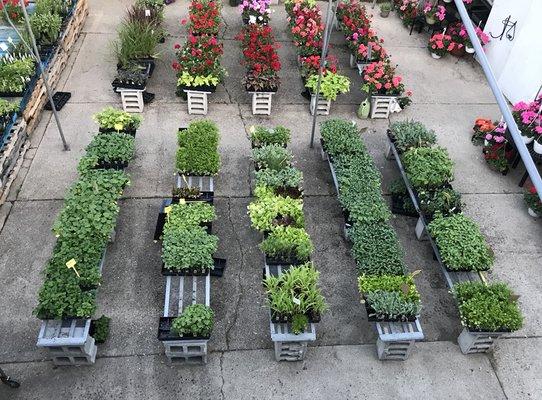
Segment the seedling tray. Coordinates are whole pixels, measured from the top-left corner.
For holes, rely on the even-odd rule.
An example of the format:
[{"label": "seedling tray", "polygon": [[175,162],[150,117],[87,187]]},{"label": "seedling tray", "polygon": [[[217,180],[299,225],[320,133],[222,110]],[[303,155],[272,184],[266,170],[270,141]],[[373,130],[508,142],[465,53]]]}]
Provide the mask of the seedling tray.
[{"label": "seedling tray", "polygon": [[104,128],[99,128],[99,133],[117,133],[117,132],[121,133],[125,133],[130,135],[134,137],[136,136],[136,132],[137,130],[133,128],[129,129],[125,129],[121,131],[118,131],[114,129]]},{"label": "seedling tray", "polygon": [[205,337],[196,337],[184,336],[182,337],[172,331],[171,328],[175,317],[160,317],[159,323],[158,336],[158,340],[163,341],[180,341],[184,340],[188,341],[189,340],[209,340],[211,336]]},{"label": "seedling tray", "polygon": [[[60,111],[68,101],[71,97],[71,93],[69,92],[57,92],[52,96],[53,98],[53,102],[57,111]],[[52,110],[52,108],[50,102],[48,101],[45,107],[46,110]]]}]

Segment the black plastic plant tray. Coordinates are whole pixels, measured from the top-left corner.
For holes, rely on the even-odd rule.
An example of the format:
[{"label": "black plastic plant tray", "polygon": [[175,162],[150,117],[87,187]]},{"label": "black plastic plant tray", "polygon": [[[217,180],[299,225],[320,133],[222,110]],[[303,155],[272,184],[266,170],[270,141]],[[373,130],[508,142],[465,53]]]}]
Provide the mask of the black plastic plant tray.
[{"label": "black plastic plant tray", "polygon": [[189,270],[179,270],[181,271],[165,269],[165,263],[162,263],[161,270],[161,274],[164,276],[205,276],[209,273],[209,269],[203,270],[199,269]]},{"label": "black plastic plant tray", "polygon": [[159,323],[158,334],[158,340],[162,341],[166,341],[199,340],[207,340],[211,337],[190,337],[186,336],[182,337],[175,333],[171,331],[171,328],[175,317],[160,317]]},{"label": "black plastic plant tray", "polygon": [[[53,102],[57,111],[60,111],[68,101],[71,97],[71,93],[69,92],[57,92],[52,96],[53,98]],[[45,107],[46,110],[52,110],[52,108],[50,102],[48,101]]]},{"label": "black plastic plant tray", "polygon": [[144,104],[148,104],[152,102],[155,98],[155,95],[156,94],[145,91],[144,91],[142,95],[143,96],[143,100]]},{"label": "black plastic plant tray", "polygon": [[[172,204],[177,203],[172,199],[164,199],[162,203],[158,216],[154,236],[154,240],[156,241],[160,240],[163,233],[163,229],[166,221],[167,216],[164,209]],[[208,234],[212,234],[212,222],[207,222],[200,225],[205,228]],[[202,201],[200,200],[186,201],[189,202]],[[205,193],[210,193],[208,192],[202,192]],[[212,198],[211,201],[212,204]]]},{"label": "black plastic plant tray", "polygon": [[134,137],[136,136],[136,134],[137,130],[133,128],[131,129],[124,129],[120,131],[118,131],[114,129],[103,128],[99,128],[99,133],[118,133],[116,132],[128,134]]},{"label": "black plastic plant tray", "polygon": [[123,170],[128,166],[128,162],[122,162],[116,161],[112,162],[108,162],[101,160],[100,160],[94,169],[108,169]]},{"label": "black plastic plant tray", "polygon": [[222,277],[226,268],[226,259],[218,258],[213,258],[214,262],[214,269],[210,271],[210,275],[216,277]]}]

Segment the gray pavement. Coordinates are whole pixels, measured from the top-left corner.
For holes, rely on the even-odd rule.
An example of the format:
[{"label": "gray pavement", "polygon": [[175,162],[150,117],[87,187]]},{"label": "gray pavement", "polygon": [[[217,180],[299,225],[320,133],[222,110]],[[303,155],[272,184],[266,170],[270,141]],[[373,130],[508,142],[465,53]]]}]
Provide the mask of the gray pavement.
[{"label": "gray pavement", "polygon": [[[109,88],[116,64],[108,48],[129,1],[92,0],[89,17],[60,85],[74,96],[60,114],[72,151],[63,153],[57,129],[48,112],[39,125],[17,182],[0,214],[0,366],[23,383],[17,392],[0,385],[0,399],[37,399],[57,397],[68,399],[390,399],[542,399],[541,317],[542,281],[540,270],[542,224],[528,216],[517,183],[523,171],[521,167],[506,176],[489,171],[478,149],[470,144],[470,129],[476,116],[497,117],[499,112],[476,62],[452,57],[434,61],[425,50],[427,35],[409,34],[395,15],[385,20],[375,15],[374,24],[413,93],[413,106],[391,119],[417,118],[435,131],[455,162],[455,187],[464,194],[465,212],[477,221],[496,254],[496,264],[489,278],[508,282],[520,296],[519,302],[525,317],[525,328],[500,341],[492,355],[463,356],[455,341],[461,329],[456,309],[427,243],[417,241],[414,235],[415,219],[397,216],[392,222],[404,247],[409,269],[423,271],[416,280],[424,306],[421,319],[426,338],[406,362],[381,362],[376,359],[375,334],[358,299],[355,266],[341,232],[343,221],[326,164],[322,162],[317,149],[308,148],[311,121],[306,100],[299,95],[302,89],[282,5],[273,7],[272,23],[281,47],[283,85],[274,100],[273,113],[269,118],[251,115],[250,99],[241,87],[240,51],[234,39],[242,24],[236,9],[224,4],[224,62],[230,76],[211,98],[208,117],[220,125],[222,167],[216,183],[218,221],[212,227],[220,239],[218,255],[229,260],[224,278],[212,280],[212,305],[217,316],[206,367],[172,368],[166,366],[161,344],[156,339],[157,322],[162,310],[163,283],[160,273],[160,246],[152,240],[160,199],[168,195],[173,184],[176,127],[196,118],[187,114],[186,105],[174,95],[173,44],[186,39],[179,22],[187,13],[187,1],[179,1],[167,7],[166,23],[169,33],[149,89],[156,93],[156,101],[145,108],[143,125],[137,134],[137,158],[128,169],[133,181],[122,198],[116,241],[108,248],[98,311],[112,317],[110,340],[99,348],[97,364],[90,368],[53,368],[45,353],[34,346],[40,321],[31,315],[42,280],[41,271],[56,241],[50,230],[68,186],[76,179],[76,164],[96,128],[90,115],[108,105],[120,105],[120,100]],[[285,364],[274,361],[261,280],[262,257],[258,249],[259,235],[251,229],[246,207],[251,200],[250,145],[245,130],[253,124],[283,125],[293,130],[291,149],[305,178],[307,228],[315,244],[314,262],[321,273],[321,287],[331,308],[318,326],[317,339],[304,362]],[[386,120],[358,120],[355,113],[361,99],[359,78],[348,66],[348,57],[341,34],[334,32],[331,43],[342,70],[355,82],[350,94],[341,96],[332,106],[331,117],[351,118],[367,129],[363,137],[383,176],[384,186],[398,175],[394,163],[384,159]]]}]

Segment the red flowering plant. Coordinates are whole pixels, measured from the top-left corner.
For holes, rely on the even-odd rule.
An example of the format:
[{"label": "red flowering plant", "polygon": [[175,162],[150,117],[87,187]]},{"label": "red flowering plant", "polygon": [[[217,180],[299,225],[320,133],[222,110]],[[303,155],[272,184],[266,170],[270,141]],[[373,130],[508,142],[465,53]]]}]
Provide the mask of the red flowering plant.
[{"label": "red flowering plant", "polygon": [[312,8],[316,6],[316,0],[285,0],[284,3],[286,12],[289,16],[288,21],[291,22],[290,19],[294,17],[294,9],[297,4],[301,7]]},{"label": "red flowering plant", "polygon": [[404,84],[402,82],[402,77],[395,74],[395,69],[388,60],[384,61],[374,62],[365,67],[363,71],[363,81],[362,90],[371,95],[401,95],[405,90]]},{"label": "red flowering plant", "polygon": [[[312,75],[316,75],[319,73],[319,69],[321,56],[319,55],[313,55],[300,58],[301,64],[301,76],[305,79]],[[323,72],[324,74],[328,71],[333,73],[337,73],[337,57],[330,55],[328,55],[325,60]]]},{"label": "red flowering plant", "polygon": [[480,139],[484,144],[482,152],[486,161],[491,169],[505,174],[508,172],[510,163],[514,157],[515,153],[513,148],[509,143],[505,136],[506,128],[506,124],[503,122],[491,122],[491,120],[483,119],[480,118],[476,120],[474,129],[478,131],[473,137],[473,143],[475,136],[481,136]]},{"label": "red flowering plant", "polygon": [[[220,18],[221,2],[213,0],[193,0],[189,6],[189,19],[188,30],[191,34],[196,35],[206,34],[211,35],[216,35],[219,33],[220,23]],[[187,23],[187,21],[183,19],[181,22],[183,25]]]},{"label": "red flowering plant", "polygon": [[[11,20],[16,23],[21,22],[23,18],[23,11],[20,5],[20,0],[0,0],[0,10],[4,19],[5,19],[4,7],[8,15]],[[29,0],[24,0],[25,7],[29,5]]]},{"label": "red flowering plant", "polygon": [[473,134],[471,138],[472,143],[476,145],[482,145],[484,142],[486,134],[490,133],[494,131],[498,123],[493,123],[492,119],[481,118],[477,118],[474,125],[473,130]]},{"label": "red flowering plant", "polygon": [[291,31],[295,45],[298,49],[299,56],[306,56],[320,54],[323,43],[323,39],[324,25],[321,19],[321,13],[319,7],[315,6],[311,8],[301,5],[304,3],[297,3],[293,8],[293,16],[290,21],[291,25]]},{"label": "red flowering plant", "polygon": [[542,202],[541,198],[537,192],[536,187],[531,184],[527,189],[524,195],[524,200],[527,206],[538,216],[542,216]]},{"label": "red flowering plant", "polygon": [[273,92],[277,90],[280,82],[277,72],[281,69],[281,65],[279,57],[276,51],[279,47],[275,40],[272,29],[269,25],[247,24],[236,38],[241,41],[241,47],[243,52],[244,60],[242,64],[247,67],[247,73],[244,78],[244,84],[247,91],[258,91]]},{"label": "red flowering plant", "polygon": [[418,14],[418,8],[419,0],[402,0],[399,7],[397,11],[404,25],[407,26],[411,25],[414,21]]},{"label": "red flowering plant", "polygon": [[366,43],[358,43],[355,54],[358,62],[367,62],[384,61],[388,56],[388,55],[382,44],[384,40],[376,36],[372,36]]},{"label": "red flowering plant", "polygon": [[452,41],[452,37],[450,35],[442,33],[435,33],[430,39],[428,43],[428,48],[430,52],[437,55],[441,57],[445,55],[453,49]]},{"label": "red flowering plant", "polygon": [[180,90],[187,87],[194,87],[203,86],[216,87],[223,79],[226,74],[224,68],[220,64],[220,59],[223,52],[223,45],[219,42],[215,36],[207,35],[203,35],[197,36],[189,34],[186,44],[182,47],[177,44],[175,45],[177,61],[172,64],[173,69],[177,72],[177,76],[178,80],[177,85]]},{"label": "red flowering plant", "polygon": [[337,13],[339,13],[339,8],[341,8],[340,19],[341,23],[341,27],[346,37],[350,36],[356,32],[363,35],[370,27],[370,18],[367,13],[365,7],[355,0],[353,0],[347,3],[340,3],[338,7]]}]

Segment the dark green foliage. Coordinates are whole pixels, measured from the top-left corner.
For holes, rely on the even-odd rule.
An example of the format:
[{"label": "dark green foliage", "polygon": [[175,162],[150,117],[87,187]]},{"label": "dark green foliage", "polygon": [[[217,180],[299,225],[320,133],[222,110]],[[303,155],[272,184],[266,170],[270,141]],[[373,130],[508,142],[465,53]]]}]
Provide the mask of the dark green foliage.
[{"label": "dark green foliage", "polygon": [[107,339],[109,335],[110,318],[103,315],[97,319],[92,321],[92,325],[91,329],[93,330],[92,334],[97,344],[104,344]]},{"label": "dark green foliage", "polygon": [[135,140],[133,136],[123,133],[106,133],[95,135],[92,141],[86,148],[87,156],[96,157],[98,160],[108,162],[130,162],[133,158],[135,154]]},{"label": "dark green foliage", "polygon": [[266,145],[259,148],[255,148],[253,151],[252,158],[256,166],[261,169],[265,169],[266,168],[274,170],[281,170],[290,166],[293,157],[291,152],[279,144],[274,144],[270,145]]},{"label": "dark green foliage", "polygon": [[341,154],[354,154],[365,153],[366,151],[365,147],[359,137],[359,133],[358,128],[349,121],[338,119],[330,119],[321,123],[320,128],[320,133],[323,140],[325,151],[333,158]]},{"label": "dark green foliage", "polygon": [[279,226],[274,229],[260,245],[261,250],[269,257],[288,259],[293,257],[302,262],[308,261],[311,254],[314,248],[309,235],[304,228],[287,227]]},{"label": "dark green foliage", "polygon": [[416,188],[437,188],[453,180],[453,163],[449,157],[447,151],[443,148],[438,147],[434,148],[420,147],[422,148],[413,148],[405,152],[402,158],[407,175],[412,185]]},{"label": "dark green foliage", "polygon": [[431,216],[438,214],[445,216],[451,215],[461,211],[461,194],[458,192],[450,188],[440,188],[432,191],[424,190],[418,191],[419,203],[421,209],[426,215]]},{"label": "dark green foliage", "polygon": [[411,148],[418,147],[430,147],[436,143],[436,137],[435,132],[426,128],[422,123],[415,121],[401,121],[391,124],[390,129],[392,137],[395,139],[395,145],[399,153],[403,153]]},{"label": "dark green foliage", "polygon": [[196,227],[183,228],[175,227],[174,229],[164,228],[162,252],[162,259],[167,269],[176,271],[187,270],[199,270],[201,271],[214,268],[213,255],[217,250],[218,240],[216,236],[208,234],[203,227],[195,226]]},{"label": "dark green foliage", "polygon": [[190,123],[188,129],[179,131],[178,136],[178,143],[179,147],[177,151],[176,164],[178,171],[183,174],[192,175],[217,175],[220,164],[220,159],[218,151],[219,133],[217,126],[214,122],[206,120],[199,120],[194,122]]},{"label": "dark green foliage", "polygon": [[293,167],[286,167],[280,170],[268,169],[262,169],[255,172],[256,184],[259,186],[264,186],[275,189],[278,188],[301,188],[303,177],[302,172]]},{"label": "dark green foliage", "polygon": [[210,337],[214,324],[214,313],[212,309],[202,304],[192,304],[185,308],[180,316],[174,319],[172,326],[172,331],[178,334],[182,337],[186,336],[189,337]]},{"label": "dark green foliage", "polygon": [[261,126],[257,126],[255,127],[251,127],[250,133],[252,142],[254,146],[259,147],[272,144],[287,145],[290,141],[290,137],[291,135],[290,130],[284,127],[280,126],[273,128],[268,128]]}]

